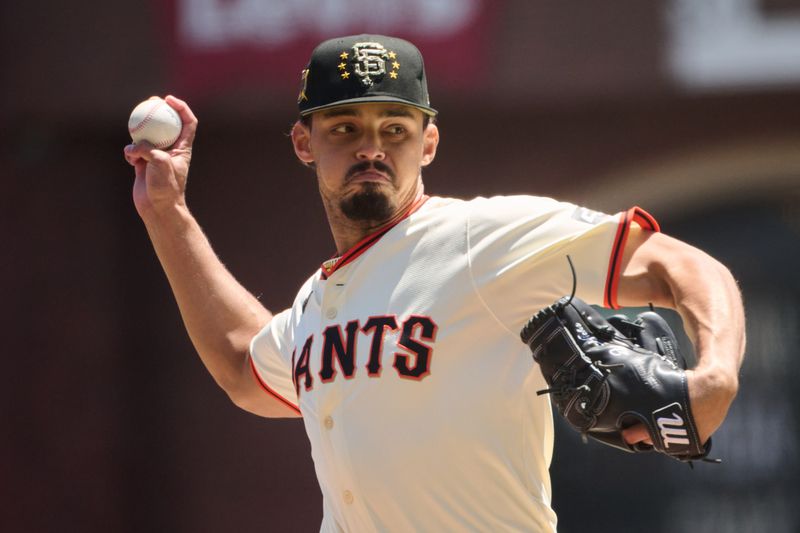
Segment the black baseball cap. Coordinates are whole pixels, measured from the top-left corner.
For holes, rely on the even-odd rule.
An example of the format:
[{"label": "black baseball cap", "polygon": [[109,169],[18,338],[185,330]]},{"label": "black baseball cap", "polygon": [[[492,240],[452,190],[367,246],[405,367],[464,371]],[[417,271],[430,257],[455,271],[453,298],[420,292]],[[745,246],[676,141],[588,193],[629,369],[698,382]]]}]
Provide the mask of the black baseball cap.
[{"label": "black baseball cap", "polygon": [[349,104],[380,102],[393,102],[413,106],[432,116],[438,113],[430,105],[422,54],[413,44],[405,40],[387,36],[363,34],[331,39],[323,42],[314,49],[307,67],[302,72],[302,86],[298,98],[298,105],[301,117],[324,109]]}]

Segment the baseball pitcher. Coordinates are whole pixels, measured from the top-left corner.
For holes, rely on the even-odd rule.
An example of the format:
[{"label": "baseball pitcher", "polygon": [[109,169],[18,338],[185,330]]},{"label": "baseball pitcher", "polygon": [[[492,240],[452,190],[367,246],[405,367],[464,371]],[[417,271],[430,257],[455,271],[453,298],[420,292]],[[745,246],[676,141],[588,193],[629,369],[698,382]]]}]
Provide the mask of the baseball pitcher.
[{"label": "baseball pitcher", "polygon": [[[736,284],[726,268],[700,250],[661,233],[657,221],[638,206],[617,214],[605,214],[546,197],[520,196],[462,199],[428,196],[421,173],[436,157],[439,135],[420,52],[408,41],[380,35],[359,35],[326,40],[314,50],[304,70],[291,141],[297,158],[313,170],[338,253],[310,274],[287,309],[271,311],[239,284],[220,262],[186,204],[185,190],[197,120],[185,102],[170,96],[167,101],[180,115],[184,126],[176,144],[166,152],[144,142],[125,147],[125,158],[135,168],[134,201],[174,292],[188,332],[204,364],[237,406],[265,417],[303,417],[323,498],[322,532],[421,531],[555,531],[548,469],[553,449],[552,403],[582,433],[628,451],[654,450],[686,461],[705,457],[710,436],[720,426],[737,391],[744,346],[744,313]],[[686,370],[670,350],[671,333],[653,318],[622,317],[607,322],[592,308],[648,305],[677,309],[695,345],[698,365]]]}]

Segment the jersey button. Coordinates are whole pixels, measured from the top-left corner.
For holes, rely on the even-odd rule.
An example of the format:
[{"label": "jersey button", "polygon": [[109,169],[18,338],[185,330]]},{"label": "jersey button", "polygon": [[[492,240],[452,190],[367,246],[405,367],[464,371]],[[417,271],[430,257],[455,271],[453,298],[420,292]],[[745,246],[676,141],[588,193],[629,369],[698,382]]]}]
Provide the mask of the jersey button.
[{"label": "jersey button", "polygon": [[354,498],[352,492],[348,490],[345,490],[343,494],[343,498],[345,503],[348,504],[352,504],[354,500]]},{"label": "jersey button", "polygon": [[328,319],[332,319],[336,318],[337,314],[337,309],[333,307],[329,308],[328,308],[326,312],[326,316]]},{"label": "jersey button", "polygon": [[324,427],[329,430],[333,428],[334,426],[334,422],[332,417],[328,416],[324,418]]}]

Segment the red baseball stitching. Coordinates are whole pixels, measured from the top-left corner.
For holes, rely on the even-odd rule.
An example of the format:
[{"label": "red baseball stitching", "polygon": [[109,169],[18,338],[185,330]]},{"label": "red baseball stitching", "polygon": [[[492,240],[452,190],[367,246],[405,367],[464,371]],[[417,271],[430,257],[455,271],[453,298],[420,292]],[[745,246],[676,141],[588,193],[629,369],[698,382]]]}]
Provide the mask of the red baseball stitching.
[{"label": "red baseball stitching", "polygon": [[166,103],[162,100],[155,102],[155,103],[148,112],[146,116],[134,127],[129,131],[132,133],[138,131],[144,127],[152,118],[155,112],[161,105]]},{"label": "red baseball stitching", "polygon": [[[130,133],[132,134],[142,129],[153,117],[155,113],[162,105],[166,105],[166,103],[163,99],[155,102],[144,118],[135,126],[133,128],[129,128]],[[163,141],[154,145],[155,148],[161,148],[169,146],[175,142],[174,140],[171,142]]]}]

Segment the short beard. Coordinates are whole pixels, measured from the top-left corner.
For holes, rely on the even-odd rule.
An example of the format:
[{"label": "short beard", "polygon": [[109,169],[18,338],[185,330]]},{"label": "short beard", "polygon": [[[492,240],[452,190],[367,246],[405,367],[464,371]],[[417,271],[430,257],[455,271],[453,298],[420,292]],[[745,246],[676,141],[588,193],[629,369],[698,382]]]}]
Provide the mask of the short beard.
[{"label": "short beard", "polygon": [[384,222],[390,219],[394,214],[393,207],[387,195],[383,192],[378,184],[366,182],[361,185],[361,190],[340,201],[340,208],[343,214],[352,221],[365,221]]}]

